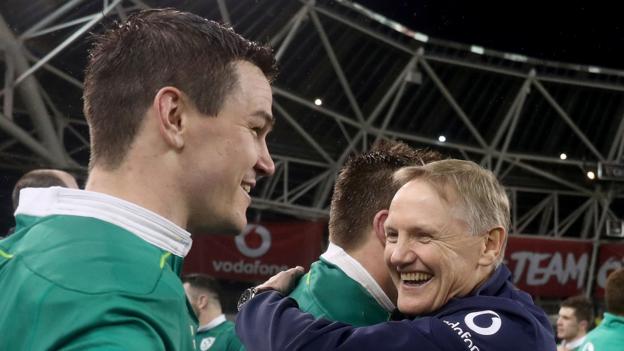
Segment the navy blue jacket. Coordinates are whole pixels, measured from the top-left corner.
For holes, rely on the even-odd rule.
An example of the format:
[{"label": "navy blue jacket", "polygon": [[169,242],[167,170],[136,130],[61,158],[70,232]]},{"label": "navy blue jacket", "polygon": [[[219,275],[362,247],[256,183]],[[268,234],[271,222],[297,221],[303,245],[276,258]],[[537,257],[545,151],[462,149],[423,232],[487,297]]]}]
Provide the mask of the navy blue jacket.
[{"label": "navy blue jacket", "polygon": [[239,313],[236,322],[236,332],[248,350],[276,351],[281,350],[295,351],[302,350],[316,351],[321,350],[385,350],[496,351],[503,350],[526,351],[556,351],[556,345],[552,329],[544,312],[534,305],[530,296],[514,287],[510,279],[511,275],[508,269],[501,265],[486,282],[472,295],[451,300],[439,310],[417,319],[381,323],[373,326],[356,328],[343,323],[319,319],[298,310],[295,300],[284,297],[276,292],[264,292],[249,301]]}]

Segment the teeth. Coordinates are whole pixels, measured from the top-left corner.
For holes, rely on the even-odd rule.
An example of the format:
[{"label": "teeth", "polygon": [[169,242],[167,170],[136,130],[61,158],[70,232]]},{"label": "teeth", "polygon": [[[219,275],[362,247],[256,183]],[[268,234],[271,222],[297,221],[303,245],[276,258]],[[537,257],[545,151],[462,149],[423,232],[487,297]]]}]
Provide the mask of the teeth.
[{"label": "teeth", "polygon": [[241,186],[243,189],[244,190],[248,193],[249,193],[251,189],[251,185],[247,184],[242,184]]},{"label": "teeth", "polygon": [[432,275],[427,273],[419,272],[406,272],[400,274],[402,280],[405,281],[410,281],[423,282],[427,281],[432,278]]}]

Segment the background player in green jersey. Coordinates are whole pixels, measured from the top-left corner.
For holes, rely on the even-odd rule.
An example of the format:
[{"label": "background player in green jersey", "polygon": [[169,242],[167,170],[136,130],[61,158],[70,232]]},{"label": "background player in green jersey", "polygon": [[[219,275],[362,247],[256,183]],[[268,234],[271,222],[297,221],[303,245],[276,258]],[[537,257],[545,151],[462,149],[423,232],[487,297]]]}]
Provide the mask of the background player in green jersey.
[{"label": "background player in green jersey", "polygon": [[[11,197],[12,198],[13,212],[17,209],[19,202],[20,190],[26,188],[44,188],[56,186],[78,189],[79,187],[76,180],[73,175],[62,170],[52,169],[36,169],[28,172],[21,176],[16,183],[13,189]],[[9,235],[14,231],[15,227],[11,227],[5,236]],[[2,237],[2,233],[0,233],[0,238]]]},{"label": "background player in green jersey", "polygon": [[556,336],[562,340],[558,347],[558,351],[581,351],[580,346],[584,343],[587,333],[591,330],[594,317],[594,310],[592,301],[589,298],[581,295],[568,298],[561,303],[556,324]]},{"label": "background player in green jersey", "polygon": [[315,316],[348,323],[357,326],[371,325],[387,320],[395,307],[396,291],[383,260],[385,237],[383,225],[392,197],[397,189],[393,184],[392,174],[402,166],[419,165],[441,159],[441,155],[436,152],[423,150],[414,150],[402,142],[384,141],[374,146],[370,151],[354,157],[348,161],[338,175],[335,185],[331,204],[329,226],[329,247],[319,260],[313,263],[308,273],[299,281],[297,286],[290,296],[296,299],[301,309]]},{"label": "background player in green jersey", "polygon": [[40,188],[58,186],[69,188],[78,189],[79,187],[74,176],[66,171],[54,169],[36,169],[28,172],[21,176],[16,183],[13,189],[11,197],[12,197],[13,210],[17,209],[19,202],[20,190],[26,188]]},{"label": "background player in green jersey", "polygon": [[200,351],[235,351],[242,350],[242,345],[239,340],[234,331],[234,323],[227,320],[223,313],[219,295],[220,290],[218,282],[213,278],[207,275],[198,273],[183,276],[183,285],[190,303],[199,323],[195,338],[196,342],[196,348]]},{"label": "background player in green jersey", "polygon": [[579,349],[582,351],[613,351],[622,350],[624,343],[624,268],[619,268],[608,275],[605,290],[606,311],[600,324],[588,334],[585,340],[585,344]]},{"label": "background player in green jersey", "polygon": [[0,242],[0,350],[193,350],[194,325],[179,276],[180,264],[192,244],[189,232],[238,233],[246,226],[246,210],[251,201],[249,193],[259,177],[272,174],[275,167],[267,149],[266,137],[273,125],[271,80],[275,73],[275,61],[270,49],[249,41],[223,26],[195,15],[170,9],[138,11],[96,38],[91,49],[84,82],[84,111],[90,130],[91,156],[86,191],[62,188],[26,189],[21,192],[14,234]]}]

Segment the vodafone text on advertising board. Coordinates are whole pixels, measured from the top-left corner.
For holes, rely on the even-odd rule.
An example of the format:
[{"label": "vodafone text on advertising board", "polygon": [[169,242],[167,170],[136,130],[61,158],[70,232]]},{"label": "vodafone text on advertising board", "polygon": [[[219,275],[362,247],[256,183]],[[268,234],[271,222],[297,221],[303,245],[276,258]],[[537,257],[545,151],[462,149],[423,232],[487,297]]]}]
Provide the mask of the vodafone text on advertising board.
[{"label": "vodafone text on advertising board", "polygon": [[326,223],[322,222],[267,222],[248,225],[241,234],[235,237],[214,235],[198,235],[194,236],[193,248],[185,260],[184,272],[203,272],[221,278],[248,281],[262,281],[282,270],[297,265],[307,267],[318,258],[321,252],[322,238]]}]

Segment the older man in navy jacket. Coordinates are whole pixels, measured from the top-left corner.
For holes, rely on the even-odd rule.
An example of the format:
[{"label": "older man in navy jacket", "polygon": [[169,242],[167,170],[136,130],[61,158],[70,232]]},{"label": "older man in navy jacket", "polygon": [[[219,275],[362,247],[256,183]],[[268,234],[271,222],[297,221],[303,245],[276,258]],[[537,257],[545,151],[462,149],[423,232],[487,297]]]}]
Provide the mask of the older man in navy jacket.
[{"label": "older man in navy jacket", "polygon": [[[347,324],[318,319],[298,311],[296,301],[283,296],[303,269],[297,268],[281,273],[245,294],[237,322],[237,332],[248,350],[445,350],[485,351],[489,350],[556,351],[555,339],[545,313],[534,305],[529,295],[513,287],[508,270],[502,263],[510,220],[508,199],[503,188],[492,173],[469,161],[443,160],[422,166],[403,168],[394,177],[403,185],[394,198],[384,225],[386,236],[385,259],[398,291],[398,309],[418,319],[383,323],[368,327],[355,328]],[[335,298],[341,299],[338,290]]]}]

